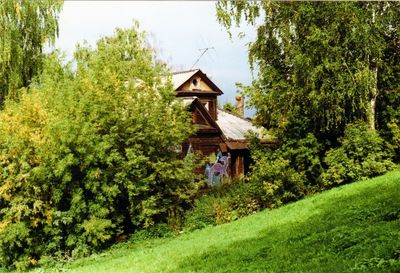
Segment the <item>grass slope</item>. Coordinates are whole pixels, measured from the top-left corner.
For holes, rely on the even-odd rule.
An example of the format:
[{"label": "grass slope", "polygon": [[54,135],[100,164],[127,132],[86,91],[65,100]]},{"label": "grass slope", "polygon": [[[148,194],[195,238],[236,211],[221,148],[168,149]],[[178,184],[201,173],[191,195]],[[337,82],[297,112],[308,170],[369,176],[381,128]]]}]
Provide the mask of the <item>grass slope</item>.
[{"label": "grass slope", "polygon": [[[381,177],[340,187],[272,211],[265,211],[229,224],[207,228],[173,238],[148,241],[141,243],[127,243],[121,244],[105,253],[65,265],[60,271],[65,272],[119,272],[248,272],[330,272],[400,272],[400,172],[396,171]],[[36,269],[35,272],[57,272],[57,268],[51,269]]]}]

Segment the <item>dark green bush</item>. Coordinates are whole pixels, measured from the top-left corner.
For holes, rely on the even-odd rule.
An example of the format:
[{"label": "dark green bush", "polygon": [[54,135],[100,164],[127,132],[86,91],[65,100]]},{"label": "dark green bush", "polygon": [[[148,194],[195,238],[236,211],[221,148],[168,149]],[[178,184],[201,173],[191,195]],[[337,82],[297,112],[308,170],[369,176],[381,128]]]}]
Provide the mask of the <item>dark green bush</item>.
[{"label": "dark green bush", "polygon": [[290,161],[282,158],[272,159],[266,157],[260,158],[254,166],[249,180],[252,196],[262,204],[262,207],[270,208],[279,206],[282,204],[299,199],[305,195],[306,191],[306,176],[302,173],[295,171],[290,165]]},{"label": "dark green bush", "polygon": [[339,184],[365,179],[382,174],[395,167],[392,161],[393,151],[378,134],[377,131],[370,129],[365,123],[357,122],[346,126],[344,137],[340,140],[341,146],[335,149],[328,150],[324,161],[328,168],[322,176],[323,183],[327,186],[333,186]]},{"label": "dark green bush", "polygon": [[176,100],[172,84],[167,80],[168,72],[163,64],[158,63],[152,50],[148,48],[143,34],[133,28],[129,30],[117,30],[115,36],[100,40],[95,49],[86,46],[78,48],[75,54],[76,70],[72,70],[55,55],[48,58],[42,76],[18,102],[8,102],[0,115],[0,220],[0,265],[22,269],[34,264],[44,255],[69,256],[78,257],[102,248],[114,242],[120,236],[167,221],[172,212],[188,207],[197,191],[197,185],[193,177],[194,160],[190,157],[181,160],[173,147],[181,144],[193,131],[188,113],[181,102]]},{"label": "dark green bush", "polygon": [[236,178],[231,181],[218,185],[218,187],[212,189],[210,193],[201,197],[195,202],[195,206],[185,214],[185,229],[190,230],[200,229],[210,225],[217,225],[233,221],[245,216],[252,214],[260,210],[260,206],[257,200],[255,200],[252,194],[250,184],[246,183],[242,178]]},{"label": "dark green bush", "polygon": [[392,146],[395,153],[395,159],[394,157],[395,162],[399,162],[400,160],[400,122],[396,119],[391,120],[387,125],[387,129],[385,132],[386,138],[390,144]]},{"label": "dark green bush", "polygon": [[174,232],[167,224],[163,223],[158,223],[146,229],[143,229],[136,232],[131,236],[129,240],[132,241],[137,242],[158,238],[170,237],[174,235]]},{"label": "dark green bush", "polygon": [[315,137],[311,134],[307,134],[304,138],[296,139],[289,138],[285,139],[275,147],[261,147],[253,143],[251,146],[254,165],[252,166],[248,181],[252,199],[257,200],[261,207],[275,207],[288,202],[300,199],[308,193],[318,191],[320,180],[320,175],[323,170],[319,158],[321,147]]},{"label": "dark green bush", "polygon": [[190,231],[203,228],[210,225],[214,225],[215,223],[214,214],[215,216],[213,205],[217,198],[213,195],[207,196],[209,195],[204,195],[196,201],[193,208],[187,211],[185,215],[185,219],[184,228]]}]

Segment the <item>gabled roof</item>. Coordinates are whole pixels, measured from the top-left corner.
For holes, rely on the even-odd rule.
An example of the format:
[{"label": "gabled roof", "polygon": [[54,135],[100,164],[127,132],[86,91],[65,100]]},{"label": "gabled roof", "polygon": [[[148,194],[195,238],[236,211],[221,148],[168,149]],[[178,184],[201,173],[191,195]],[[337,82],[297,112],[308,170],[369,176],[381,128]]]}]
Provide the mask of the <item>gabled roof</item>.
[{"label": "gabled roof", "polygon": [[248,120],[231,114],[219,109],[217,110],[218,116],[217,114],[218,119],[216,121],[211,117],[209,113],[204,106],[197,97],[193,96],[194,97],[183,97],[183,104],[191,110],[189,111],[195,112],[197,109],[206,122],[206,125],[199,125],[199,129],[198,133],[216,133],[220,134],[224,140],[226,145],[232,150],[243,149],[247,149],[247,142],[248,144],[247,133],[250,131],[255,132],[260,140],[264,139],[266,136],[268,139],[268,135],[264,135],[262,129],[255,126]]},{"label": "gabled roof", "polygon": [[179,89],[180,85],[181,86],[199,71],[199,69],[193,69],[195,70],[181,71],[177,72],[173,72],[172,78],[172,82],[175,90]]},{"label": "gabled roof", "polygon": [[199,127],[199,133],[209,132],[213,133],[217,133],[221,134],[221,130],[216,122],[211,116],[207,110],[197,97],[183,97],[183,104],[187,107],[188,107],[190,111],[194,112],[197,110],[206,123],[207,124],[201,125],[203,124],[197,124]]},{"label": "gabled roof", "polygon": [[254,131],[258,136],[261,139],[263,136],[261,128],[256,127],[249,121],[243,118],[241,118],[226,112],[219,109],[217,111],[217,120],[216,122],[227,140],[232,141],[237,141],[244,142],[247,140],[246,135],[249,131]]},{"label": "gabled roof", "polygon": [[175,90],[178,91],[188,91],[186,90],[179,90],[183,85],[196,75],[200,77],[213,91],[213,92],[218,94],[219,95],[223,94],[223,92],[208,78],[206,74],[205,74],[199,69],[193,69],[191,70],[175,72],[174,72],[172,76],[172,82]]}]

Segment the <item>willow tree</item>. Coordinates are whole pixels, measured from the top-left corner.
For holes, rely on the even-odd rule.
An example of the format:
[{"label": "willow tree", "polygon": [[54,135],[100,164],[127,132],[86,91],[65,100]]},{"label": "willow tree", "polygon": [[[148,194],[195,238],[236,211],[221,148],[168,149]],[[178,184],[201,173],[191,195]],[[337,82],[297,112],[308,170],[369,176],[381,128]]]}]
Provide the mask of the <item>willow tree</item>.
[{"label": "willow tree", "polygon": [[217,14],[219,22],[229,30],[234,24],[239,25],[243,20],[253,25],[257,31],[256,39],[249,45],[249,57],[251,65],[257,73],[257,77],[251,86],[243,90],[248,99],[248,103],[256,108],[258,121],[268,127],[288,128],[294,122],[300,122],[303,129],[320,137],[334,139],[342,134],[347,123],[361,119],[369,123],[371,128],[376,128],[376,105],[388,85],[396,89],[388,81],[394,81],[399,73],[387,66],[393,65],[394,50],[398,55],[400,3],[392,2],[314,2],[232,1],[222,1],[217,3]]},{"label": "willow tree", "polygon": [[58,26],[57,22],[59,13],[62,5],[62,0],[38,0],[34,1],[16,0],[0,0],[0,102],[2,103],[7,96],[15,97],[19,88],[28,86],[31,80],[41,69],[43,53],[43,47],[46,42],[53,43],[58,32]]}]

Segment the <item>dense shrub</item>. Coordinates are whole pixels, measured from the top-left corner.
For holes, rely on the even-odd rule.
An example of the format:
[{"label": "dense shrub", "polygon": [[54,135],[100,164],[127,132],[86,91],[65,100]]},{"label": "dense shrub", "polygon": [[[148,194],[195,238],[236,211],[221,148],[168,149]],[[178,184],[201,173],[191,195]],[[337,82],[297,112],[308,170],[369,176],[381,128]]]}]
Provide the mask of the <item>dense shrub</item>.
[{"label": "dense shrub", "polygon": [[48,58],[42,76],[18,102],[8,102],[0,115],[0,216],[0,262],[2,266],[22,268],[35,264],[43,254],[81,256],[112,243],[120,235],[168,221],[168,216],[188,206],[197,190],[197,185],[193,179],[193,160],[189,157],[181,160],[174,148],[182,143],[193,131],[188,113],[176,98],[172,85],[167,79],[168,72],[163,64],[158,63],[152,50],[146,45],[145,36],[134,28],[127,30],[117,30],[115,36],[99,40],[95,49],[85,46],[78,48],[75,54],[76,70],[71,70],[56,54]]},{"label": "dense shrub", "polygon": [[170,226],[165,223],[158,223],[146,229],[143,229],[136,232],[129,238],[129,241],[133,242],[137,242],[144,241],[156,238],[173,237],[175,234],[173,230],[171,230]]},{"label": "dense shrub", "polygon": [[386,138],[390,144],[393,149],[395,153],[394,161],[399,163],[400,159],[400,123],[398,120],[394,119],[387,124],[387,129],[385,132]]},{"label": "dense shrub", "polygon": [[252,198],[259,202],[261,207],[274,207],[292,201],[297,200],[307,194],[318,190],[320,173],[323,171],[319,157],[321,146],[312,134],[308,134],[304,137],[299,139],[286,139],[275,147],[261,147],[254,143],[251,146],[254,164],[251,169],[248,179],[250,185]]},{"label": "dense shrub", "polygon": [[250,178],[250,182],[252,190],[252,194],[262,205],[264,207],[272,208],[291,201],[296,200],[304,196],[306,190],[305,185],[306,179],[303,173],[296,172],[293,168],[290,167],[290,163],[288,160],[280,158],[276,159],[272,159],[265,157],[264,158],[260,158],[254,167]]},{"label": "dense shrub", "polygon": [[333,186],[339,184],[365,179],[382,174],[395,167],[391,159],[393,155],[393,151],[384,141],[375,130],[370,129],[366,124],[359,122],[346,125],[345,136],[341,139],[341,146],[337,148],[328,151],[324,160],[328,168],[322,176],[323,183],[328,186]]},{"label": "dense shrub", "polygon": [[184,228],[187,230],[191,230],[200,229],[210,225],[217,225],[233,221],[245,216],[252,214],[260,210],[260,206],[258,200],[255,199],[252,193],[253,189],[250,184],[245,182],[243,178],[236,178],[232,180],[222,183],[211,190],[208,194],[204,195],[197,200],[194,207],[185,213],[185,223]]},{"label": "dense shrub", "polygon": [[198,229],[201,229],[210,225],[215,225],[216,221],[215,219],[214,204],[219,201],[219,197],[212,194],[210,195],[205,195],[199,198],[195,203],[193,208],[189,210],[185,213],[184,229],[190,231]]}]

